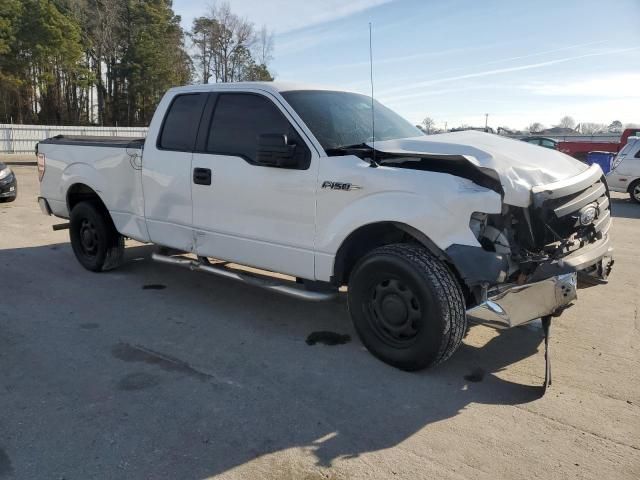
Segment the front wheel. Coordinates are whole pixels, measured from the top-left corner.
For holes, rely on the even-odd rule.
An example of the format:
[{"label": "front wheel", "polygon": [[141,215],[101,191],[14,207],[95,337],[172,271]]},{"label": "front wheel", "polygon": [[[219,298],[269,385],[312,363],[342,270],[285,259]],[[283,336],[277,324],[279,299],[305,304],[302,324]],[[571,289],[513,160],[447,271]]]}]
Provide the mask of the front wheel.
[{"label": "front wheel", "polygon": [[631,184],[629,188],[629,192],[631,200],[637,203],[640,203],[640,180],[637,180]]},{"label": "front wheel", "polygon": [[464,297],[456,279],[447,266],[422,247],[408,244],[394,244],[377,248],[360,260],[354,268],[349,281],[348,301],[350,313],[356,330],[362,342],[371,353],[381,360],[402,370],[415,371],[443,362],[453,354],[461,343],[467,328]]},{"label": "front wheel", "polygon": [[72,248],[77,259],[86,269],[96,272],[109,270],[115,268],[121,264],[124,251],[124,237],[118,233],[107,211],[93,202],[81,202],[73,207],[70,216],[70,237]]}]

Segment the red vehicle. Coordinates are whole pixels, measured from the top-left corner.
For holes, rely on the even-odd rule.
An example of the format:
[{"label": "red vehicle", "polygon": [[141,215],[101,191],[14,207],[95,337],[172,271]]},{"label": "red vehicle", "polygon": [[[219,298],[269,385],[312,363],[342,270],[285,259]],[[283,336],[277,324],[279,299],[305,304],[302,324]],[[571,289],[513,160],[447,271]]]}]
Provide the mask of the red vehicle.
[{"label": "red vehicle", "polygon": [[557,144],[557,150],[558,150],[582,161],[585,161],[588,153],[592,151],[599,151],[616,153],[626,144],[629,137],[632,136],[640,135],[640,128],[625,129],[621,136],[619,141],[593,141],[586,138],[583,140],[559,140]]}]

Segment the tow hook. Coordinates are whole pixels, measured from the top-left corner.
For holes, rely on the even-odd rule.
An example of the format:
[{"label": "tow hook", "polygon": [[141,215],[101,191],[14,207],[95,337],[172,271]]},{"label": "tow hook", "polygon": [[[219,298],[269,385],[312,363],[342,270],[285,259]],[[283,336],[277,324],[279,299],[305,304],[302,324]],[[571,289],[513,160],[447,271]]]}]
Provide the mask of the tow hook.
[{"label": "tow hook", "polygon": [[545,350],[545,378],[543,387],[545,394],[547,389],[552,383],[551,369],[550,350],[549,345],[550,333],[550,329],[552,316],[545,316],[541,318],[544,336]]}]

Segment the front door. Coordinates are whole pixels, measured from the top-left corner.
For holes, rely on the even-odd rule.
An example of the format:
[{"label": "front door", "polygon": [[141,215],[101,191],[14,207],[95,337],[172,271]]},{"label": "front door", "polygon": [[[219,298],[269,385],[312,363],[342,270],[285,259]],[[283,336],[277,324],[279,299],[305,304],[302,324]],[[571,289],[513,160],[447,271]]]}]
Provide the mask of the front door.
[{"label": "front door", "polygon": [[[194,152],[192,160],[192,191],[195,249],[200,256],[207,256],[309,279],[314,279],[315,196],[317,180],[318,160],[317,152],[309,148],[302,134],[293,126],[290,117],[275,98],[257,91],[240,93],[230,92],[217,93],[208,124],[208,131],[198,142],[200,151]],[[290,144],[295,143],[297,152],[302,160],[294,168],[282,168],[261,165],[257,161],[258,137],[264,134],[285,134]]]}]

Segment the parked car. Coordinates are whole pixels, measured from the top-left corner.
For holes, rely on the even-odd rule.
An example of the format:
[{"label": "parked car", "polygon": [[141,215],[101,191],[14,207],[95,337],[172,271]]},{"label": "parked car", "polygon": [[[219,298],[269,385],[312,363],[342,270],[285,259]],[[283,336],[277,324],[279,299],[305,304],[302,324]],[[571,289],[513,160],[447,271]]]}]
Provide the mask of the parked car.
[{"label": "parked car", "polygon": [[617,154],[612,163],[612,169],[607,176],[607,181],[610,189],[617,192],[628,193],[633,201],[640,203],[640,137],[631,137],[625,147]]},{"label": "parked car", "polygon": [[557,150],[558,141],[552,138],[546,137],[542,137],[535,136],[531,137],[527,137],[521,138],[522,141],[547,148]]},{"label": "parked car", "polygon": [[[375,102],[375,137],[372,130],[372,99],[356,93],[316,89],[270,82],[190,86],[171,89],[161,100],[145,139],[59,136],[40,142],[37,149],[41,184],[39,202],[44,213],[70,219],[70,241],[77,259],[85,268],[97,272],[113,269],[123,261],[124,236],[165,247],[152,256],[155,260],[234,279],[307,300],[325,300],[337,295],[339,287],[348,286],[348,309],[363,344],[378,358],[401,369],[416,370],[445,361],[461,344],[469,319],[508,328],[542,317],[546,326],[576,299],[577,276],[604,282],[612,266],[608,191],[599,166],[589,167],[560,152],[540,149],[526,143],[476,131],[467,131],[426,136],[391,110]],[[292,281],[248,274],[233,263],[287,275]],[[209,257],[232,263],[210,262]]]},{"label": "parked car", "polygon": [[1,162],[0,163],[0,202],[11,202],[15,200],[17,196],[17,180],[15,175],[9,166]]}]

